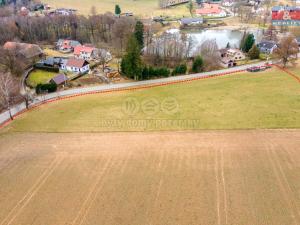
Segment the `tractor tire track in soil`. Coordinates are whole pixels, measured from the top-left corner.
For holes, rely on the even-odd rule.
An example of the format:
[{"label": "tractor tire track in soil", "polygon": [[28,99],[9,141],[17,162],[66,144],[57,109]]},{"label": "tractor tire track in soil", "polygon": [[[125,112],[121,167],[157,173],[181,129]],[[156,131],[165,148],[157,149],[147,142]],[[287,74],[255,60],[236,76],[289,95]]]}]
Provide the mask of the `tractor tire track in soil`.
[{"label": "tractor tire track in soil", "polygon": [[[283,173],[282,168],[280,165],[277,160],[278,160],[274,149],[274,145],[270,142],[267,145],[268,148],[267,152],[269,156],[268,158],[272,167],[272,170],[275,176],[281,192],[286,202],[288,208],[291,214],[291,216],[295,225],[297,225],[300,223],[299,214],[292,196],[290,195],[292,194],[290,188],[288,181],[286,179],[284,172]],[[265,139],[268,140],[268,138]]]},{"label": "tractor tire track in soil", "polygon": [[56,156],[56,157],[52,162],[50,165],[38,179],[36,183],[31,187],[22,199],[18,201],[14,208],[10,211],[6,217],[1,223],[0,225],[11,225],[12,223],[16,218],[28,204],[30,201],[40,189],[57,167],[63,160],[63,157]]},{"label": "tractor tire track in soil", "polygon": [[96,181],[90,190],[78,213],[77,214],[72,223],[72,225],[79,225],[83,224],[90,209],[97,196],[103,185],[103,179],[102,179],[109,168],[113,165],[112,161],[112,157],[110,157],[105,165],[101,169],[96,179]]}]

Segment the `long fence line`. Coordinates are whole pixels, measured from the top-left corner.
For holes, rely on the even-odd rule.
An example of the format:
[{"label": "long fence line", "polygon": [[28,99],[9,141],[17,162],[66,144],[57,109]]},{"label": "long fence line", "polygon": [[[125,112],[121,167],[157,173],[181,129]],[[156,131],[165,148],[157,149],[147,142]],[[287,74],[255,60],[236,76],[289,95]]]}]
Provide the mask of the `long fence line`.
[{"label": "long fence line", "polygon": [[[248,65],[227,69],[196,74],[171,77],[153,80],[142,81],[127,83],[107,85],[74,89],[72,89],[44,95],[43,96],[39,96],[33,100],[28,109],[26,109],[26,104],[24,102],[15,106],[11,109],[11,113],[15,119],[16,118],[24,113],[32,110],[42,105],[56,101],[73,98],[75,97],[94,94],[107,93],[125,91],[132,91],[162,86],[171,85],[190,82],[198,80],[217,77],[243,72],[250,66],[260,66],[265,63],[258,63],[256,64]],[[9,111],[6,111],[0,114],[0,129],[7,125],[11,122]]]}]

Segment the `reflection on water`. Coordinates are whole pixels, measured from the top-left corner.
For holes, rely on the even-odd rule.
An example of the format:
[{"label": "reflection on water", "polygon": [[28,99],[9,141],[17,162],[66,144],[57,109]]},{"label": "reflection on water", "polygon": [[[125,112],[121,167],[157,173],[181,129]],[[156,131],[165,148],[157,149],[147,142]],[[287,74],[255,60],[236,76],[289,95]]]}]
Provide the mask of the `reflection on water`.
[{"label": "reflection on water", "polygon": [[[191,37],[193,38],[194,42],[194,47],[195,49],[199,46],[206,40],[211,39],[215,39],[217,44],[219,48],[225,48],[229,42],[232,48],[239,48],[241,40],[243,36],[243,31],[235,30],[227,30],[223,29],[225,30],[214,30],[192,31],[183,31],[186,33]],[[256,41],[256,43],[260,42],[262,38],[262,30],[258,29],[254,29],[250,30],[249,28],[248,32],[254,34]],[[171,29],[167,31],[169,32],[167,33],[177,33],[180,31],[177,29]]]}]

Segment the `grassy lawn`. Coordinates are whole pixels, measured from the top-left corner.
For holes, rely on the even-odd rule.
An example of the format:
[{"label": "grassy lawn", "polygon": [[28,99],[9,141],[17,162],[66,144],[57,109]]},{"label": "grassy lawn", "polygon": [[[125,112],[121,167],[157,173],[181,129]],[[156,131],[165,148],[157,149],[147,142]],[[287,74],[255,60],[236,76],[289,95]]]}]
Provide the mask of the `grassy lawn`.
[{"label": "grassy lawn", "polygon": [[97,1],[91,0],[58,0],[43,0],[42,2],[48,3],[53,7],[61,7],[74,8],[78,10],[80,14],[88,15],[91,11],[91,7],[94,6],[96,7],[98,13],[113,12],[114,14],[114,9],[116,4],[120,5],[122,12],[132,12],[136,15],[146,17],[156,16],[160,15],[171,16],[184,16],[190,15],[186,5],[181,5],[167,9],[160,9],[158,5],[158,0],[101,0]]},{"label": "grassy lawn", "polygon": [[52,57],[64,57],[69,56],[65,54],[55,50],[47,48],[46,48],[43,50],[46,55]]},{"label": "grassy lawn", "polygon": [[42,84],[46,83],[52,78],[56,75],[57,75],[57,73],[44,71],[42,70],[34,70],[29,76],[27,80],[27,84],[32,87],[36,87],[38,84]]},{"label": "grassy lawn", "polygon": [[[300,128],[300,86],[298,82],[285,73],[274,68],[265,72],[253,73],[242,73],[223,77],[201,80],[188,83],[159,87],[131,92],[122,92],[110,94],[99,94],[79,97],[60,101],[43,106],[15,120],[9,128],[14,131],[61,132],[118,131],[199,129],[240,129],[263,128]],[[168,107],[171,111],[162,110],[163,103]],[[129,108],[130,112],[125,104],[130,99]],[[168,98],[172,98],[171,104]],[[160,105],[157,109],[154,105]]]}]

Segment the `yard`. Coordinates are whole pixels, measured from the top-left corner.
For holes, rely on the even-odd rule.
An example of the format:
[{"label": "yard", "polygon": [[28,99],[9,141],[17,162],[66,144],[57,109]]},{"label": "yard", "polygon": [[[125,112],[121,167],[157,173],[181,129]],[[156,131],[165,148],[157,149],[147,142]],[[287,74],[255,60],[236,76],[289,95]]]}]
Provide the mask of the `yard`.
[{"label": "yard", "polygon": [[48,3],[51,6],[56,8],[60,7],[73,8],[79,10],[80,14],[88,15],[91,11],[91,6],[95,6],[98,13],[112,12],[114,13],[115,4],[119,4],[123,13],[128,12],[132,12],[136,15],[149,18],[152,16],[157,16],[161,15],[168,16],[184,16],[182,15],[188,16],[189,12],[185,4],[170,8],[171,9],[159,9],[157,0],[103,0],[99,1],[89,0],[81,1],[83,0],[43,0],[42,2]]},{"label": "yard", "polygon": [[51,79],[57,75],[57,73],[45,71],[43,70],[34,70],[34,71],[30,73],[29,77],[27,79],[27,84],[32,87],[36,87],[39,84],[43,84],[48,83],[50,79]]},{"label": "yard", "polygon": [[[158,130],[187,130],[210,129],[235,129],[268,128],[300,128],[300,100],[299,83],[292,77],[276,68],[256,73],[243,73],[180,84],[153,88],[144,90],[128,91],[106,94],[89,95],[60,101],[43,106],[19,118],[12,123],[10,130],[17,131],[54,132],[125,131]],[[175,108],[175,112],[170,112],[163,109],[171,110]],[[51,121],[60,121],[55,123]]]}]

